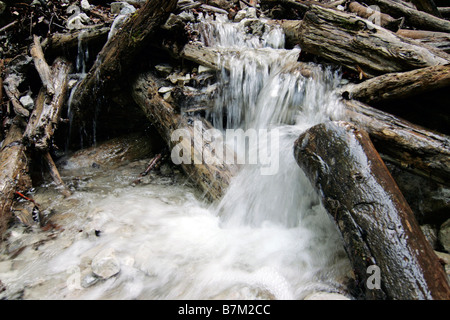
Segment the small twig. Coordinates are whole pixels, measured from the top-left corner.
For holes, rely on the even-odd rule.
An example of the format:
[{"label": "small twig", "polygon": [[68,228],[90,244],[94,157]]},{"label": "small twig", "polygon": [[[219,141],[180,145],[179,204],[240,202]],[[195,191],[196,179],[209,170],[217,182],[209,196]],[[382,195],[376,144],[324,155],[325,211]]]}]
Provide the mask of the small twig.
[{"label": "small twig", "polygon": [[18,23],[18,20],[16,20],[12,22],[5,26],[1,28],[0,27],[0,32],[1,32],[5,31],[13,26]]}]

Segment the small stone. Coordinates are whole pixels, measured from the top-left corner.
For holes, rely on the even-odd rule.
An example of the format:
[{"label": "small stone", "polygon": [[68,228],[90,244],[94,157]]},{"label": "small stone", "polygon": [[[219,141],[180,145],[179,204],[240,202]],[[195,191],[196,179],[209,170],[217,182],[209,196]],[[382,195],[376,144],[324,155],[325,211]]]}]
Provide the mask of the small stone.
[{"label": "small stone", "polygon": [[441,225],[438,236],[440,243],[447,253],[450,253],[450,219],[449,219]]},{"label": "small stone", "polygon": [[86,11],[89,11],[91,8],[91,6],[87,0],[82,0],[81,3],[81,8]]},{"label": "small stone", "polygon": [[98,277],[102,279],[108,279],[116,275],[120,272],[121,268],[120,269],[120,264],[116,257],[113,249],[105,249],[97,254],[92,261],[91,265],[93,273]]},{"label": "small stone", "polygon": [[164,64],[158,64],[160,65],[156,65],[155,68],[161,75],[162,76],[166,77],[172,73],[173,69],[170,65]]},{"label": "small stone", "polygon": [[162,87],[160,88],[159,88],[158,92],[162,94],[164,94],[168,92],[170,92],[175,88],[171,87]]},{"label": "small stone", "polygon": [[87,288],[93,285],[98,282],[99,278],[97,277],[92,273],[87,273],[89,274],[84,275],[83,279],[82,277],[81,285],[83,288]]},{"label": "small stone", "polygon": [[115,2],[111,3],[111,13],[114,14],[118,14],[125,15],[134,13],[136,10],[133,6],[126,2]]},{"label": "small stone", "polygon": [[421,227],[423,234],[424,232],[425,237],[432,247],[435,249],[437,248],[437,238],[438,240],[437,232],[436,228],[431,225],[423,225],[419,227]]},{"label": "small stone", "polygon": [[27,95],[20,97],[20,101],[23,106],[24,107],[28,110],[33,110],[34,106],[34,102],[31,96]]}]

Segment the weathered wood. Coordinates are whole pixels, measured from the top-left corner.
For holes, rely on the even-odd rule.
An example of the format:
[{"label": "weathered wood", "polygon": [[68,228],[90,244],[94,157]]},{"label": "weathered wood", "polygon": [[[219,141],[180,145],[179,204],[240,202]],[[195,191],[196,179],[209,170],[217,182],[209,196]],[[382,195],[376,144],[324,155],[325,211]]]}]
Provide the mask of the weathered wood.
[{"label": "weathered wood", "polygon": [[[175,107],[168,103],[159,95],[158,90],[159,89],[156,78],[152,74],[148,73],[141,76],[134,82],[132,92],[133,97],[136,102],[142,109],[148,118],[154,125],[172,152],[175,146],[181,144],[184,150],[192,150],[188,156],[191,163],[181,163],[181,167],[189,177],[192,180],[203,190],[204,194],[209,200],[214,201],[220,199],[228,187],[231,178],[237,171],[237,166],[233,164],[228,164],[223,161],[214,161],[214,155],[209,154],[208,149],[208,144],[199,143],[196,139],[196,135],[201,135],[213,127],[206,120],[190,117],[183,116],[177,112]],[[176,129],[184,130],[183,132],[189,135],[191,139],[183,139],[181,142],[177,141],[172,141],[172,135]]]},{"label": "weathered wood", "polygon": [[371,8],[362,5],[355,1],[353,1],[348,4],[348,10],[353,13],[354,13],[363,18],[368,19],[373,23],[378,24],[382,27],[395,32],[400,28],[403,23],[404,19],[402,18],[396,19],[386,14],[380,12],[376,12]]},{"label": "weathered wood", "polygon": [[411,0],[411,2],[415,5],[418,10],[428,13],[437,17],[442,18],[442,16],[439,11],[436,5],[433,0]]},{"label": "weathered wood", "polygon": [[354,15],[316,6],[312,6],[303,19],[300,34],[302,50],[322,57],[356,71],[362,71],[370,77],[386,73],[407,71],[424,67],[448,64],[448,54],[440,51],[427,48],[415,41],[397,36],[393,33],[368,21]]},{"label": "weathered wood", "polygon": [[450,137],[444,135],[429,131],[421,127],[405,121],[385,112],[375,109],[361,102],[354,100],[342,100],[344,107],[343,116],[339,118],[354,123],[369,133],[371,138],[382,158],[391,162],[413,173],[439,183],[450,186]]},{"label": "weathered wood", "polygon": [[[345,248],[366,298],[371,299],[399,299],[404,300],[427,299],[450,300],[450,289],[445,272],[432,248],[423,234],[410,208],[372,143],[367,133],[354,125],[346,122],[329,122],[314,127],[302,134],[295,143],[295,158],[320,194],[324,205],[328,212],[334,219],[342,235]],[[369,286],[373,272],[371,265],[380,268],[380,289]]]},{"label": "weathered wood", "polygon": [[450,53],[450,33],[438,32],[421,30],[417,30],[399,29],[396,33],[401,36],[413,39],[420,42],[420,43],[428,45],[434,47],[447,53]]},{"label": "weathered wood", "polygon": [[28,175],[28,161],[25,147],[22,143],[22,138],[23,130],[20,123],[21,121],[20,117],[16,116],[7,134],[0,151],[0,239],[2,238],[12,214],[11,208],[13,204],[15,192],[19,190],[23,192],[31,187],[31,180]]},{"label": "weathered wood", "polygon": [[110,26],[105,26],[105,23],[94,27],[81,30],[75,30],[71,32],[65,33],[55,33],[51,35],[42,42],[42,47],[46,50],[54,52],[65,50],[78,47],[79,41],[83,41],[88,43],[101,42],[106,43],[107,37],[110,30]]},{"label": "weathered wood", "polygon": [[349,99],[355,99],[369,104],[405,98],[442,88],[450,87],[450,65],[444,65],[424,68],[401,73],[391,73],[383,75],[370,79],[358,84],[351,84],[342,88],[342,94]]},{"label": "weathered wood", "polygon": [[136,63],[135,59],[136,55],[140,50],[156,33],[159,26],[165,22],[171,12],[176,8],[177,0],[149,0],[137,13],[129,17],[122,27],[115,35],[102,49],[90,71],[77,88],[72,103],[75,114],[75,119],[86,117],[90,110],[91,103],[97,103],[96,99],[100,95],[109,90],[119,81],[124,79],[128,70],[133,70],[132,66]]},{"label": "weathered wood", "polygon": [[412,26],[425,30],[437,31],[446,32],[450,32],[450,21],[444,20],[425,12],[419,11],[405,5],[398,1],[388,0],[364,0],[366,4],[379,6],[382,12],[386,13],[394,17],[400,18],[401,17],[405,17],[407,23]]},{"label": "weathered wood", "polygon": [[72,66],[70,62],[62,58],[55,59],[55,61],[51,69],[50,84],[54,89],[54,94],[50,95],[45,90],[41,90],[36,101],[36,106],[30,118],[24,134],[24,142],[28,145],[33,145],[37,150],[45,151],[49,149],[52,138],[60,120],[62,109],[67,97],[67,91],[68,74],[70,73]]},{"label": "weathered wood", "polygon": [[42,82],[48,93],[53,95],[55,92],[52,81],[52,77],[50,68],[45,59],[41,44],[38,36],[34,35],[33,40],[33,44],[30,50],[30,53],[33,58],[36,70],[37,70]]},{"label": "weathered wood", "polygon": [[439,7],[438,10],[443,17],[450,17],[450,7]]},{"label": "weathered wood", "polygon": [[46,163],[49,170],[49,172],[57,187],[63,195],[64,197],[68,197],[72,194],[63,181],[55,164],[52,157],[48,151],[44,152],[43,157]]}]

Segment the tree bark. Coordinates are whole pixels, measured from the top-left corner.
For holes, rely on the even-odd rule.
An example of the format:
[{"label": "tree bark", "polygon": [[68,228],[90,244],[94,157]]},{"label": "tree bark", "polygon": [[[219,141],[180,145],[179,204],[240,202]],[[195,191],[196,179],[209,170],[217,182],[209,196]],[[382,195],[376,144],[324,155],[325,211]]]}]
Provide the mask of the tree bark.
[{"label": "tree bark", "polygon": [[7,225],[12,216],[11,208],[13,203],[15,192],[19,190],[23,192],[31,187],[31,180],[28,175],[28,159],[25,151],[25,147],[22,143],[22,138],[23,130],[20,124],[20,117],[16,116],[10,129],[7,134],[0,152],[0,239],[2,238],[7,227]]},{"label": "tree bark", "polygon": [[[367,299],[400,299],[404,300],[429,299],[450,300],[450,289],[445,272],[432,248],[425,238],[410,208],[370,140],[366,132],[349,123],[343,122],[330,122],[315,126],[299,137],[295,144],[295,156],[298,163],[312,182],[322,197],[322,201],[329,214],[333,217],[343,237],[344,245]],[[379,267],[381,280],[379,289],[370,286],[371,282],[371,266]]]},{"label": "tree bark", "polygon": [[427,31],[421,30],[417,30],[399,29],[396,33],[401,36],[416,40],[423,44],[434,47],[447,53],[450,53],[450,33]]},{"label": "tree bark", "polygon": [[24,142],[29,145],[33,145],[37,149],[41,151],[45,151],[49,149],[52,138],[60,120],[61,111],[67,96],[67,90],[68,74],[70,73],[72,65],[64,59],[58,57],[55,61],[51,69],[50,75],[49,84],[54,90],[54,94],[41,90],[36,101],[36,105],[30,118],[24,134]]},{"label": "tree bark", "polygon": [[433,31],[450,32],[450,21],[445,20],[434,16],[425,12],[419,11],[405,5],[400,2],[391,0],[365,0],[365,3],[372,5],[376,5],[380,7],[381,11],[390,15],[398,18],[405,17],[407,23],[410,25],[420,29]]},{"label": "tree bark", "polygon": [[[209,200],[214,201],[220,199],[228,187],[231,178],[237,171],[237,166],[233,164],[228,164],[222,161],[215,161],[214,156],[208,153],[208,143],[199,143],[196,139],[196,135],[200,135],[213,127],[206,120],[183,116],[177,112],[177,108],[166,102],[158,93],[159,86],[155,77],[149,73],[140,76],[134,83],[132,91],[133,98],[142,109],[150,121],[154,124],[162,138],[164,139],[170,150],[174,150],[175,146],[181,143],[185,150],[191,150],[189,157],[189,163],[181,163],[181,166],[190,179],[199,186]],[[172,141],[172,135],[176,129],[182,130],[191,137],[188,139],[184,139],[180,142],[176,141]]]},{"label": "tree bark", "polygon": [[370,22],[353,15],[312,5],[311,9],[306,13],[302,22],[301,33],[301,46],[303,50],[322,57],[356,71],[362,70],[367,76],[372,77],[386,73],[407,71],[430,66],[448,64],[448,54],[440,51],[427,48],[412,40],[399,37],[393,33]]},{"label": "tree bark", "polygon": [[429,131],[421,127],[400,119],[392,115],[370,107],[361,102],[354,100],[342,100],[344,107],[344,114],[342,119],[353,123],[368,132],[378,151],[384,159],[389,161],[413,173],[439,183],[450,186],[450,137]]},{"label": "tree bark", "polygon": [[79,44],[79,41],[85,41],[90,43],[103,41],[105,44],[110,28],[103,24],[91,28],[65,33],[55,33],[47,38],[42,42],[42,46],[45,50],[53,52],[58,52],[72,48],[76,48]]},{"label": "tree bark", "polygon": [[370,79],[358,84],[351,84],[346,86],[342,89],[343,95],[351,99],[355,99],[364,102],[368,104],[394,100],[410,97],[442,88],[450,87],[450,65],[429,67],[401,73],[391,73],[383,75]]},{"label": "tree bark", "polygon": [[442,18],[442,16],[439,11],[433,0],[412,0],[411,2],[415,5],[418,10],[428,13],[435,16],[439,18]]},{"label": "tree bark", "polygon": [[130,16],[123,26],[117,33],[102,49],[89,73],[76,89],[72,105],[75,111],[75,119],[86,117],[90,114],[89,110],[91,105],[97,103],[96,99],[118,82],[125,77],[127,70],[133,70],[132,66],[137,62],[134,59],[142,47],[146,44],[148,40],[155,36],[158,27],[167,19],[169,15],[176,7],[177,0],[150,0],[135,14]]}]

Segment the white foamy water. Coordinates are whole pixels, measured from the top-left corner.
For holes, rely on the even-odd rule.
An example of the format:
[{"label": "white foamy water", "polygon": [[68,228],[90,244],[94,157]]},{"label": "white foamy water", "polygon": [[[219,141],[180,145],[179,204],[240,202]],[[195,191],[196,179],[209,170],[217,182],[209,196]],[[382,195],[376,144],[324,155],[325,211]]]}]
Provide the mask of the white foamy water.
[{"label": "white foamy water", "polygon": [[[260,165],[244,165],[220,203],[208,204],[200,199],[196,190],[177,173],[166,177],[153,173],[150,180],[135,187],[129,185],[145,167],[145,160],[112,171],[62,172],[66,181],[77,181],[77,192],[67,201],[43,188],[37,191],[36,199],[57,213],[56,221],[65,231],[29,232],[19,225],[12,229],[8,243],[3,246],[0,267],[0,279],[7,289],[2,295],[9,298],[80,299],[302,299],[314,292],[345,292],[344,282],[351,269],[342,246],[340,236],[308,181],[297,165],[293,156],[293,143],[300,133],[316,123],[328,120],[330,115],[340,111],[333,92],[339,81],[339,75],[327,69],[311,65],[311,78],[302,77],[300,70],[287,73],[297,61],[299,50],[283,51],[284,36],[279,28],[264,29],[257,35],[249,35],[247,23],[233,24],[222,19],[197,26],[201,32],[201,40],[207,45],[238,50],[240,55],[223,55],[222,62],[232,66],[228,72],[223,72],[220,78],[221,84],[214,111],[208,115],[218,129],[278,129],[280,142],[275,146],[257,146],[278,155],[279,163],[277,173],[270,175],[261,175]],[[102,256],[107,272],[115,274],[105,280],[93,275]],[[23,250],[15,257],[11,258],[18,250]],[[238,144],[237,149],[246,147]]]}]

